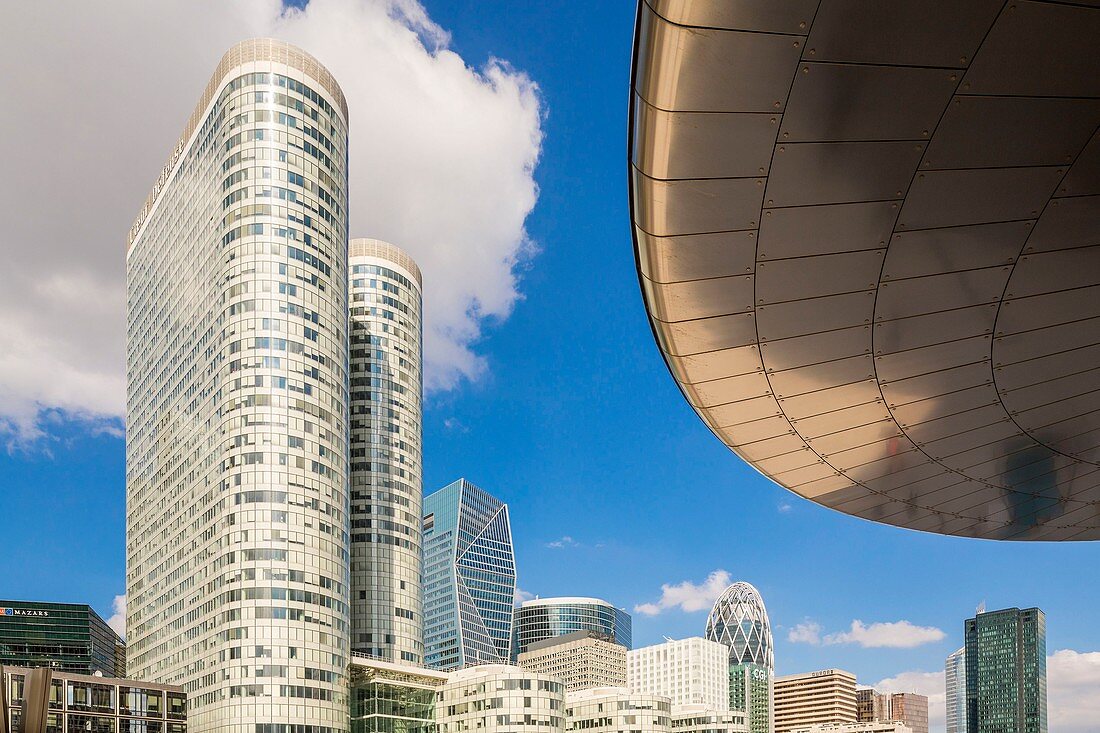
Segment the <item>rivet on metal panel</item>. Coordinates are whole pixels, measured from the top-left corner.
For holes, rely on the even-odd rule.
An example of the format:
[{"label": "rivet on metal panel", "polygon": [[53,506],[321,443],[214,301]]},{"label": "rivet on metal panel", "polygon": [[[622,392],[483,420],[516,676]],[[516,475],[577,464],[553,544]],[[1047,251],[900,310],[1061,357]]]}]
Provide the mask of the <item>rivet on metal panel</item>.
[{"label": "rivet on metal panel", "polygon": [[771,123],[774,124],[777,122],[777,118],[773,117],[769,119]]},{"label": "rivet on metal panel", "polygon": [[921,136],[927,136],[929,135],[929,131],[927,130],[923,130],[921,134],[923,135]]},{"label": "rivet on metal panel", "polygon": [[803,67],[802,72],[802,73],[806,74],[809,73],[809,68],[807,67]]},{"label": "rivet on metal panel", "polygon": [[758,170],[758,172],[763,173],[765,172],[765,169],[762,167],[761,166]]},{"label": "rivet on metal panel", "polygon": [[765,216],[768,217],[770,217],[772,214],[772,212],[768,211],[769,212],[765,212]]},{"label": "rivet on metal panel", "polygon": [[789,132],[784,132],[783,135],[784,138],[789,138]]},{"label": "rivet on metal panel", "polygon": [[970,83],[964,83],[963,85],[963,89],[969,89],[970,87]]},{"label": "rivet on metal panel", "polygon": [[773,204],[773,200],[769,199],[767,202],[768,206],[769,205]]},{"label": "rivet on metal panel", "polygon": [[781,102],[780,101],[776,101],[773,103],[773,107],[778,108],[781,106]]},{"label": "rivet on metal panel", "polygon": [[891,205],[891,208],[897,208],[897,204],[895,203]]},{"label": "rivet on metal panel", "polygon": [[784,152],[785,150],[785,148],[781,146],[781,147],[778,148],[778,152]]},{"label": "rivet on metal panel", "polygon": [[950,80],[953,81],[957,80],[957,75],[955,74],[951,74],[949,77]]},{"label": "rivet on metal panel", "polygon": [[793,47],[797,48],[801,45],[800,44],[798,41],[794,41],[792,45],[793,45]]},{"label": "rivet on metal panel", "polygon": [[799,28],[802,29],[806,28],[807,24],[806,21],[801,21],[799,24]]}]

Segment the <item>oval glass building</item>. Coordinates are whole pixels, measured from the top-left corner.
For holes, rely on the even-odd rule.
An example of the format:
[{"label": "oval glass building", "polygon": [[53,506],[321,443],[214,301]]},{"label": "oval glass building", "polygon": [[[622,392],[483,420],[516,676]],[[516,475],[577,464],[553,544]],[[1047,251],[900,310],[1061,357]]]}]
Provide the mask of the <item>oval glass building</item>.
[{"label": "oval glass building", "polygon": [[594,631],[627,648],[631,649],[631,618],[628,613],[601,599],[584,597],[558,597],[525,601],[515,612],[513,643],[513,657],[526,651],[532,643],[578,631]]},{"label": "oval glass building", "polygon": [[730,681],[730,708],[746,712],[750,733],[769,733],[773,726],[773,710],[774,644],[766,608],[758,589],[746,582],[736,582],[728,587],[716,602],[707,620],[705,636],[708,640],[719,642],[729,647]]}]

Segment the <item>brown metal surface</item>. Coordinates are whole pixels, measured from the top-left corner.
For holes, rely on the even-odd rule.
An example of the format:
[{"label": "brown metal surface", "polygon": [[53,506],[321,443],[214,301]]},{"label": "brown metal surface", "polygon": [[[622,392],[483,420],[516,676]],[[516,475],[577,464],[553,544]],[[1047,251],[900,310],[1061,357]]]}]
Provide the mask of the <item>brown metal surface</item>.
[{"label": "brown metal surface", "polygon": [[1026,0],[820,0],[640,0],[636,34],[631,113],[631,200],[639,278],[658,346],[692,408],[733,451],[781,485],[820,504],[867,519],[930,532],[994,539],[1033,540],[1100,540],[1100,65],[1094,43],[1100,35],[1100,7]]}]

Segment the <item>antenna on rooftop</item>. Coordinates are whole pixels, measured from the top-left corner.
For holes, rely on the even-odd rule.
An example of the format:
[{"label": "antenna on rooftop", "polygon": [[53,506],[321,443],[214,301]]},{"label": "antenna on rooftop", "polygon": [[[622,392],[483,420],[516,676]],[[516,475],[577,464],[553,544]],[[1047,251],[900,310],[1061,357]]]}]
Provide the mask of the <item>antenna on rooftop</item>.
[{"label": "antenna on rooftop", "polygon": [[986,612],[986,603],[984,598],[979,604],[976,610],[976,614],[982,614]]}]

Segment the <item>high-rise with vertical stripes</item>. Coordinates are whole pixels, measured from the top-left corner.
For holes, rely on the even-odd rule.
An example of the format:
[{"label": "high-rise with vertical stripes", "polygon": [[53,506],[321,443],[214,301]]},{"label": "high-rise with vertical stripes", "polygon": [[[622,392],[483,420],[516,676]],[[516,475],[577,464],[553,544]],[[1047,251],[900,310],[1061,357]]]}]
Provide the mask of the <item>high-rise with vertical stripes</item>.
[{"label": "high-rise with vertical stripes", "polygon": [[344,96],[331,74],[314,58],[287,43],[262,38],[235,45],[222,58],[131,229],[127,251],[127,627],[129,676],[185,686],[189,700],[188,722],[192,733],[340,733],[348,728],[349,583],[348,268],[347,199],[348,112]]},{"label": "high-rise with vertical stripes", "polygon": [[422,322],[421,273],[416,263],[399,247],[374,239],[351,239],[349,247],[350,288],[351,566],[351,648],[356,654],[395,663],[418,664],[423,662],[423,624],[421,586],[422,486]]}]

